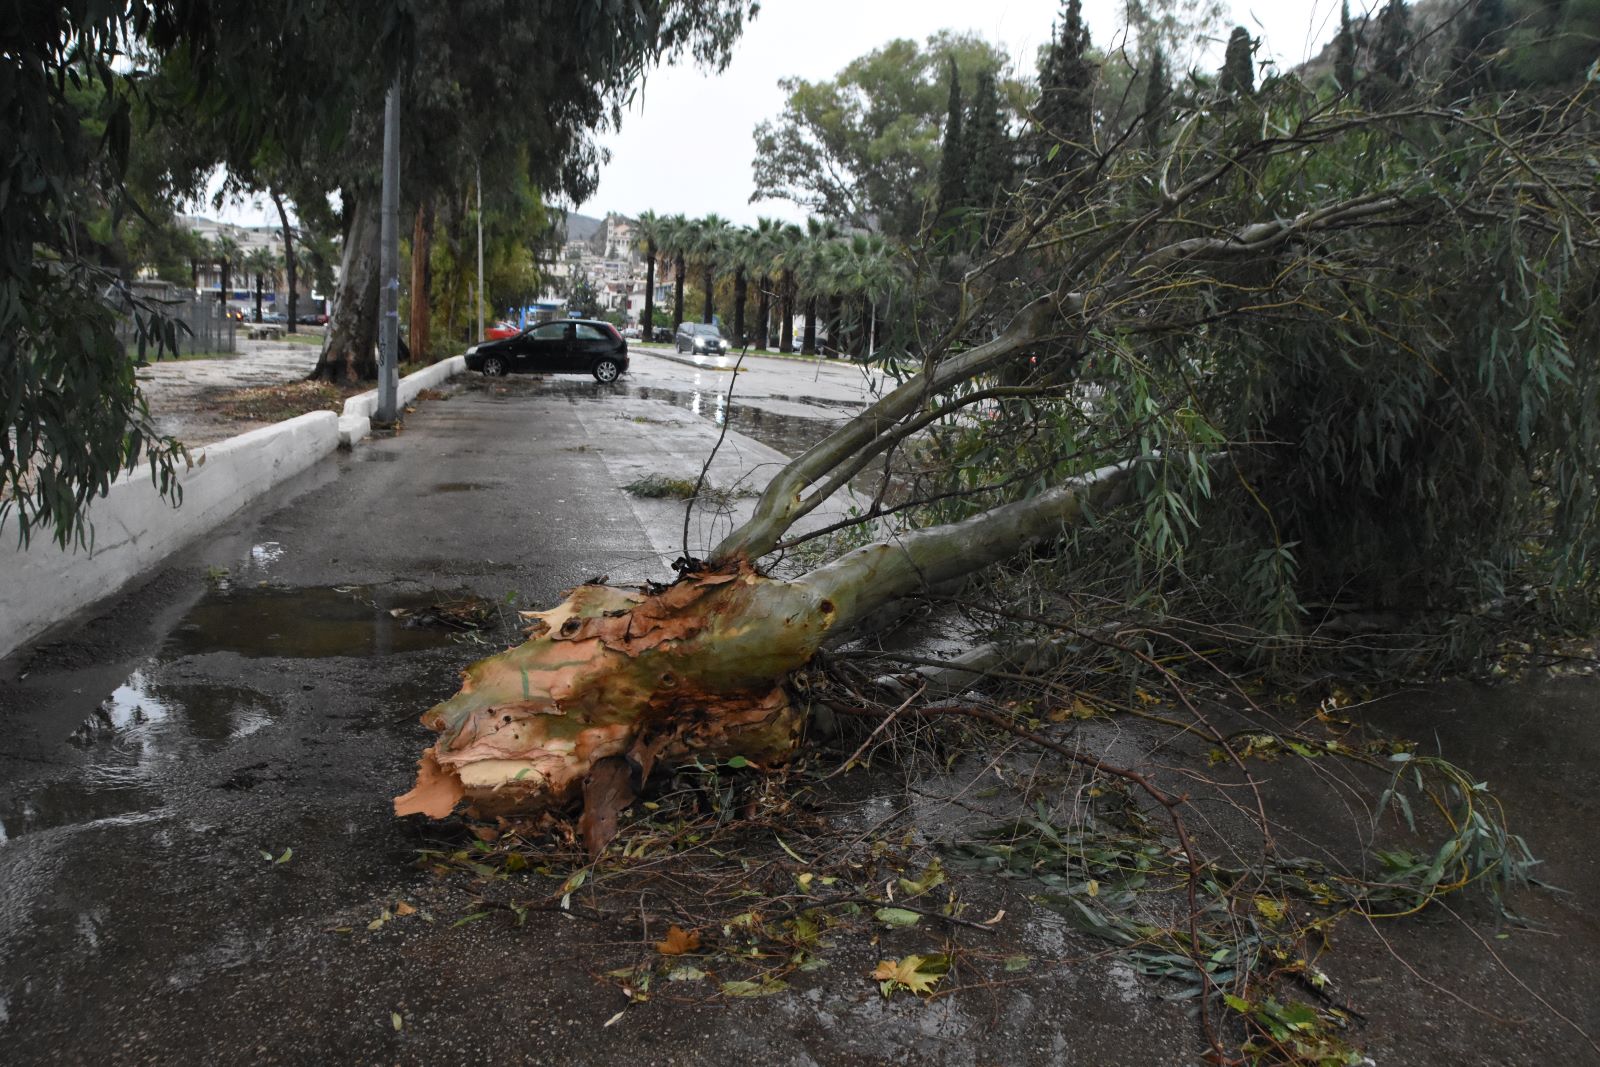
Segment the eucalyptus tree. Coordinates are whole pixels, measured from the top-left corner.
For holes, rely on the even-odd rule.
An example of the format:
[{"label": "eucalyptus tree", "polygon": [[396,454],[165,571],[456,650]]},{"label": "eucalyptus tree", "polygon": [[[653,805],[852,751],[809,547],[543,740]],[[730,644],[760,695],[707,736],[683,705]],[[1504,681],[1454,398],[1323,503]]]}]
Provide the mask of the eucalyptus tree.
[{"label": "eucalyptus tree", "polygon": [[[1031,606],[1000,603],[1007,626],[963,663],[997,664],[1023,639],[1074,647],[1084,633],[1110,633],[1154,601],[1208,610],[1206,635],[1291,634],[1328,610],[1404,610],[1449,634],[1473,625],[1501,632],[1500,608],[1555,613],[1600,608],[1591,562],[1600,550],[1600,436],[1590,415],[1600,369],[1580,356],[1600,343],[1591,279],[1600,273],[1600,227],[1586,208],[1593,181],[1586,124],[1565,122],[1586,99],[1502,101],[1488,133],[1480,116],[1420,106],[1378,115],[1337,107],[1286,80],[1270,83],[1254,102],[1270,119],[1241,127],[1237,106],[1200,99],[1156,165],[1129,130],[1111,143],[1099,180],[1076,205],[1043,188],[1024,198],[1012,229],[965,279],[962,306],[915,351],[911,376],[776,474],[745,519],[706,549],[689,548],[676,582],[634,591],[587,584],[535,620],[528,642],[469,668],[462,691],[424,716],[439,734],[397,810],[445,817],[464,799],[484,815],[583,806],[582,830],[596,853],[652,768],[737,756],[766,767],[793,751],[809,709],[831,690],[813,659],[871,624],[885,607],[1047,546],[1002,579]],[[869,466],[909,451],[921,469],[950,457],[915,500],[867,500],[834,523],[818,511]],[[852,525],[867,542],[809,571],[776,577],[783,552]],[[1121,575],[1131,586],[1099,628],[1085,630],[1083,585]],[[836,706],[857,709],[873,679],[853,673]]]}]

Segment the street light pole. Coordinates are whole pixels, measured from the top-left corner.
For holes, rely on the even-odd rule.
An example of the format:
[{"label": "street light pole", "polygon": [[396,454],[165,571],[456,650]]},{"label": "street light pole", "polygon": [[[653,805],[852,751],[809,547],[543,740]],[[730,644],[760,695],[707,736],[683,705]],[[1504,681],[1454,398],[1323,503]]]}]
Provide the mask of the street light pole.
[{"label": "street light pole", "polygon": [[481,162],[476,170],[477,202],[477,323],[477,339],[480,344],[485,340],[484,313],[483,231],[481,185]]},{"label": "street light pole", "polygon": [[380,356],[377,419],[391,423],[396,421],[398,410],[397,395],[399,330],[398,319],[399,268],[398,249],[399,151],[399,75],[389,89],[386,103],[382,186],[380,252]]}]

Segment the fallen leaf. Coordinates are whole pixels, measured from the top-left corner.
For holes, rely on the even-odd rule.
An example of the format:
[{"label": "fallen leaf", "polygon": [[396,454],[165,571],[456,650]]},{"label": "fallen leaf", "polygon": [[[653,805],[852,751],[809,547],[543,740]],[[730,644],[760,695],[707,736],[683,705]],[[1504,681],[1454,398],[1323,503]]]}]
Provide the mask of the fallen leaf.
[{"label": "fallen leaf", "polygon": [[670,981],[688,981],[701,980],[707,977],[706,972],[689,965],[679,965],[671,970],[666,977]]},{"label": "fallen leaf", "polygon": [[608,1028],[621,1020],[625,1013],[625,1009],[619,1011],[616,1013],[604,1023],[602,1028]]},{"label": "fallen leaf", "polygon": [[1005,971],[1010,972],[1018,972],[1027,969],[1031,962],[1029,957],[1025,955],[1013,955],[1005,959],[1004,964]]},{"label": "fallen leaf", "polygon": [[944,976],[948,964],[939,959],[917,955],[909,955],[898,961],[890,960],[880,961],[872,977],[880,982],[883,993],[887,996],[894,986],[900,986],[915,994],[931,994],[934,985]]},{"label": "fallen leaf", "polygon": [[880,921],[891,927],[909,927],[915,925],[921,918],[919,913],[900,908],[887,907],[878,909],[875,913],[875,917]]},{"label": "fallen leaf", "polygon": [[394,1031],[400,1031],[403,1029],[404,1024],[402,1016],[397,1012],[391,1012],[391,1021]]},{"label": "fallen leaf", "polygon": [[778,979],[767,979],[761,982],[749,981],[726,981],[721,984],[720,989],[726,995],[734,997],[758,997],[772,995],[783,991],[788,988],[787,983]]},{"label": "fallen leaf", "polygon": [[699,948],[701,942],[700,933],[692,931],[686,931],[675,924],[670,927],[665,939],[654,945],[659,954],[670,956],[683,955]]},{"label": "fallen leaf", "polygon": [[936,856],[929,865],[915,880],[904,878],[898,880],[899,888],[909,897],[919,896],[946,882],[946,875],[939,860]]},{"label": "fallen leaf", "polygon": [[403,901],[396,904],[393,912],[398,916],[404,916],[414,914],[418,909]]}]

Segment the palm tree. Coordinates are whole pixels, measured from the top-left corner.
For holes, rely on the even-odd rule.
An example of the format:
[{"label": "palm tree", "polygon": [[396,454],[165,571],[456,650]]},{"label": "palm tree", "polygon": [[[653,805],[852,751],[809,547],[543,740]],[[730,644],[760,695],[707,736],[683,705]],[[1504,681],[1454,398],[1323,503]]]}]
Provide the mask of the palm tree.
[{"label": "palm tree", "polygon": [[897,294],[904,282],[904,267],[892,244],[881,235],[860,233],[832,243],[826,250],[824,274],[829,287],[838,296],[859,298],[860,325],[853,338],[852,355],[869,357],[877,346],[877,304]]},{"label": "palm tree", "polygon": [[688,243],[692,238],[692,224],[683,214],[676,214],[661,220],[661,230],[658,236],[660,254],[671,259],[675,268],[675,283],[673,321],[675,330],[684,321],[683,310],[685,272],[685,255]]},{"label": "palm tree", "polygon": [[793,350],[793,322],[795,311],[794,305],[797,297],[796,266],[801,255],[805,234],[796,224],[784,224],[775,235],[774,246],[773,268],[780,276],[780,295],[782,314],[780,329],[780,351],[789,352]]},{"label": "palm tree", "polygon": [[262,322],[263,281],[266,275],[271,274],[275,281],[279,265],[279,258],[268,247],[258,247],[250,251],[244,258],[242,265],[245,270],[254,274],[254,321],[258,323]]},{"label": "palm tree", "polygon": [[758,307],[757,314],[758,332],[755,348],[765,351],[770,339],[770,314],[774,265],[780,249],[780,235],[784,224],[769,218],[759,218],[755,230],[747,230],[743,245],[745,253],[744,262],[757,279]]},{"label": "palm tree", "polygon": [[709,214],[702,219],[696,220],[691,224],[693,237],[687,250],[690,263],[701,272],[704,285],[704,299],[703,322],[712,323],[714,316],[714,285],[718,263],[723,254],[726,237],[731,225],[728,220],[715,214]]},{"label": "palm tree", "polygon": [[219,302],[225,309],[231,296],[231,271],[233,263],[239,256],[240,246],[236,239],[225,233],[219,233],[211,244],[211,249],[220,268],[220,279]]},{"label": "palm tree", "polygon": [[801,354],[813,355],[817,353],[816,341],[818,304],[819,298],[832,295],[827,269],[827,248],[841,234],[838,225],[832,221],[809,218],[796,252],[796,279],[806,299],[806,317]]},{"label": "palm tree", "polygon": [[637,221],[635,243],[637,249],[643,252],[646,260],[647,274],[642,322],[642,337],[646,340],[652,339],[654,306],[655,271],[659,240],[666,220],[652,211],[641,212]]}]

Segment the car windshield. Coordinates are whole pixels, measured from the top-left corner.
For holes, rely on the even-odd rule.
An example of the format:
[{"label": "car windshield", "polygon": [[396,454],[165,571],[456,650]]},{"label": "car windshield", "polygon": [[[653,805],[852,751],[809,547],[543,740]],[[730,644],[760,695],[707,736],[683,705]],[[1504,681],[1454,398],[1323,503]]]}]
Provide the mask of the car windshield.
[{"label": "car windshield", "polygon": [[709,337],[719,337],[720,334],[716,326],[708,324],[701,324],[693,327],[693,332],[696,336]]}]

